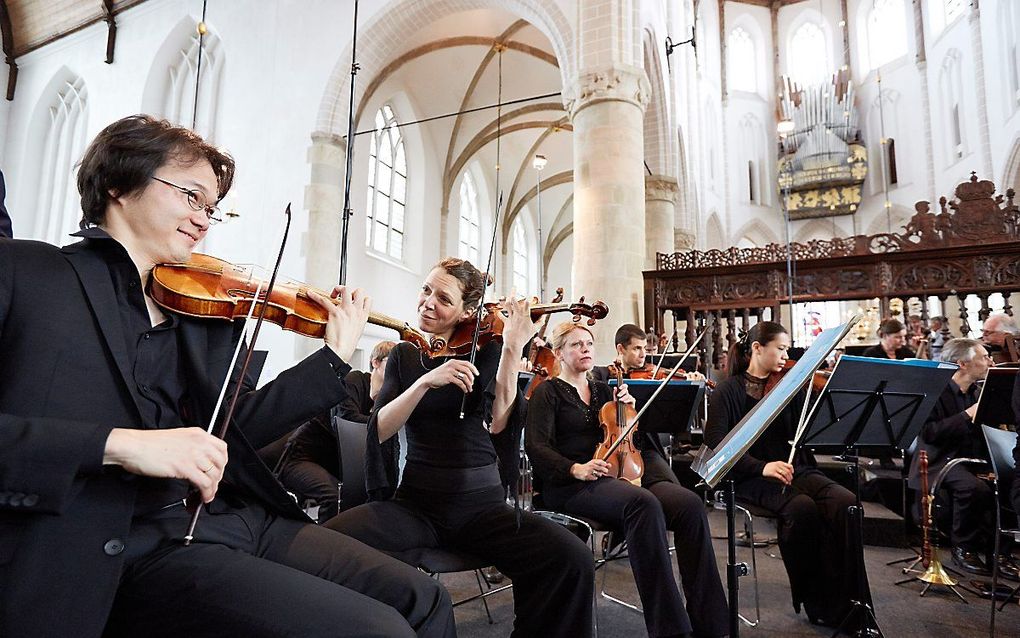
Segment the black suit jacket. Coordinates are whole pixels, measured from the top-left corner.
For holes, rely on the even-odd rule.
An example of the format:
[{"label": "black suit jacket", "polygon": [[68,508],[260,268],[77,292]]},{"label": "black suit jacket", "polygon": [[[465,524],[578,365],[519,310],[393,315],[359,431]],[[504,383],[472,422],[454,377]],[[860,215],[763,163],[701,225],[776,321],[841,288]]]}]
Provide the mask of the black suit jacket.
[{"label": "black suit jacket", "polygon": [[10,218],[4,202],[5,202],[6,191],[4,177],[2,172],[0,172],[0,237],[13,237],[12,230],[12,226]]},{"label": "black suit jacket", "polygon": [[[117,468],[101,465],[106,438],[113,427],[141,428],[139,400],[127,366],[126,346],[112,281],[106,264],[86,241],[60,249],[38,242],[0,239],[0,636],[101,636],[123,569],[123,556],[116,546],[128,538],[136,494],[135,477]],[[262,502],[272,512],[289,517],[304,516],[253,451],[345,398],[343,382],[330,355],[320,350],[256,392],[248,388],[242,395],[228,440],[229,458],[225,479],[233,488]],[[180,349],[195,421],[207,424],[240,331],[231,322],[180,318]]]},{"label": "black suit jacket", "polygon": [[[937,475],[952,458],[966,457],[988,459],[988,453],[980,427],[972,422],[963,411],[978,401],[976,388],[969,388],[970,392],[966,397],[961,395],[959,386],[951,379],[939,396],[931,413],[927,418],[920,431],[917,448],[913,456],[908,476],[908,485],[914,489],[920,489],[920,450],[927,451],[929,484],[933,483]],[[985,471],[989,468],[963,464],[964,468],[972,472]]]}]

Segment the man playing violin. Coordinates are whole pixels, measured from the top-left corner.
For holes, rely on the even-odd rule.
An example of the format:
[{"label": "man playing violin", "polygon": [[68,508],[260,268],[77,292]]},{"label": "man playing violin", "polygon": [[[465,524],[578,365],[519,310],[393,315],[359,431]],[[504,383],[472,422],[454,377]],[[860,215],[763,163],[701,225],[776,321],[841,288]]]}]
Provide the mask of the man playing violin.
[{"label": "man playing violin", "polygon": [[[449,597],[437,583],[359,542],[311,524],[256,456],[255,450],[345,398],[343,375],[366,322],[370,300],[359,290],[333,289],[338,304],[318,294],[313,297],[328,313],[324,347],[258,390],[246,377],[226,442],[205,433],[243,325],[178,315],[157,306],[145,289],[155,264],[186,261],[218,216],[216,204],[230,190],[234,161],[190,131],[147,116],[130,116],[110,125],[88,146],[77,176],[83,214],[78,243],[60,248],[37,242],[0,239],[0,636],[316,636],[451,635],[454,630]],[[206,503],[191,545],[182,544],[194,504]]]}]

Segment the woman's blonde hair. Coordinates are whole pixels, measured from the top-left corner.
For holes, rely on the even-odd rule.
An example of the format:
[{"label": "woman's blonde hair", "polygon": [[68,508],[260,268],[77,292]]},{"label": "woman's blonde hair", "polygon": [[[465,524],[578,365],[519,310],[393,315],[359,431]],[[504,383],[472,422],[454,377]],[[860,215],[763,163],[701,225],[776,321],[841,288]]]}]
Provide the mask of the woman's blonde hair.
[{"label": "woman's blonde hair", "polygon": [[553,330],[549,340],[549,344],[552,349],[558,350],[565,346],[567,337],[573,330],[578,329],[583,330],[589,334],[594,339],[592,331],[586,326],[574,323],[568,321],[558,324]]}]

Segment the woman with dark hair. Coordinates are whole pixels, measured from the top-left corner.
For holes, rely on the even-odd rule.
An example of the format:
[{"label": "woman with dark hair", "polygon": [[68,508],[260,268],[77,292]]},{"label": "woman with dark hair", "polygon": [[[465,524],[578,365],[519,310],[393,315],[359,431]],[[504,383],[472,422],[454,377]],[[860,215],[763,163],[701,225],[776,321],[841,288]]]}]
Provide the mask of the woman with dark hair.
[{"label": "woman with dark hair", "polygon": [[907,334],[906,327],[899,320],[890,318],[882,321],[877,331],[880,343],[870,347],[863,352],[861,356],[876,358],[884,358],[901,360],[915,357],[915,352],[906,346]]},{"label": "woman with dark hair", "polygon": [[[501,344],[494,339],[478,351],[474,366],[463,356],[429,359],[408,342],[398,344],[389,354],[384,381],[368,424],[370,463],[380,444],[406,427],[408,449],[402,479],[392,500],[369,503],[343,512],[325,525],[412,563],[420,549],[438,547],[482,558],[514,581],[515,619],[514,636],[589,636],[592,629],[593,559],[586,545],[563,527],[535,515],[520,512],[507,505],[491,436],[519,426],[521,415],[517,381],[521,352],[536,331],[527,302],[513,300],[503,303],[507,313]],[[485,286],[484,275],[468,261],[448,257],[437,264],[425,278],[418,300],[419,328],[432,336],[448,340],[460,322],[472,321]]]},{"label": "woman with dark hair", "polygon": [[[838,626],[849,611],[855,584],[855,563],[846,550],[848,509],[855,501],[853,494],[820,472],[812,455],[802,448],[796,452],[792,464],[787,462],[804,398],[800,393],[776,418],[731,470],[738,499],[775,513],[778,519],[779,545],[790,582],[794,608],[799,613],[802,604],[811,623]],[[712,393],[704,442],[714,449],[736,424],[763,398],[769,375],[783,369],[791,342],[786,328],[775,322],[759,322],[739,341],[732,346],[728,356],[729,377]]]},{"label": "woman with dark hair", "polygon": [[[565,321],[554,329],[550,343],[560,363],[560,375],[539,386],[529,402],[526,447],[534,467],[536,492],[540,490],[545,507],[594,519],[623,531],[628,543],[628,554],[644,610],[644,618],[649,636],[721,636],[728,633],[726,600],[716,563],[704,504],[699,496],[679,484],[663,456],[653,449],[641,450],[645,470],[640,486],[607,474],[608,462],[591,457],[603,437],[599,422],[599,410],[615,396],[608,384],[590,379],[594,353],[592,333],[585,327]],[[668,530],[673,531],[678,565],[686,601],[686,609],[674,576],[665,537]],[[619,399],[627,404],[635,402],[623,385]]]}]

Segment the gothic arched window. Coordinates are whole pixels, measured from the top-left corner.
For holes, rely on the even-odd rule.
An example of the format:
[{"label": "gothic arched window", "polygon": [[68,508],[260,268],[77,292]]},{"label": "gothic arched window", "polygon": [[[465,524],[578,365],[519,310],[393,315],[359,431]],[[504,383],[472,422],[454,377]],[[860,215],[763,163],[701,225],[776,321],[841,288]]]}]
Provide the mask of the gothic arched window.
[{"label": "gothic arched window", "polygon": [[739,26],[731,31],[728,40],[728,74],[730,86],[733,90],[752,92],[757,92],[757,61],[755,53],[755,43],[747,31]]},{"label": "gothic arched window", "polygon": [[368,182],[366,244],[372,250],[399,260],[403,258],[404,221],[407,183],[407,170],[404,146],[396,118],[391,107],[387,103],[375,115],[375,129],[371,137]]},{"label": "gothic arched window", "polygon": [[929,10],[928,12],[932,33],[933,35],[937,35],[955,20],[964,13],[969,4],[969,0],[929,0],[928,5]]},{"label": "gothic arched window", "polygon": [[1020,27],[1020,6],[1009,2],[1002,2],[1000,6],[1000,12],[999,25],[1001,41],[1003,46],[1002,57],[1004,61],[1003,67],[1006,74],[1006,85],[1008,89],[1006,93],[1007,112],[1012,114],[1020,103],[1020,49],[1017,42],[1017,32]]},{"label": "gothic arched window", "polygon": [[460,188],[459,225],[459,240],[458,253],[460,258],[470,261],[474,264],[478,265],[480,224],[477,197],[477,191],[471,173],[465,172]]},{"label": "gothic arched window", "polygon": [[905,9],[902,0],[874,0],[867,16],[862,33],[867,41],[862,43],[862,48],[865,53],[865,70],[875,69],[906,54],[906,36]]},{"label": "gothic arched window", "polygon": [[[218,109],[224,62],[223,44],[215,34],[210,32],[200,39],[198,34],[192,35],[187,43],[179,52],[168,70],[168,82],[162,112],[165,118],[172,122],[193,129],[209,141],[215,140]],[[201,51],[201,68],[199,69],[200,47]],[[198,96],[196,105],[196,88]]]},{"label": "gothic arched window", "polygon": [[951,165],[966,155],[967,147],[963,124],[966,120],[963,101],[962,64],[960,52],[954,49],[947,54],[942,67],[940,78],[940,92],[946,130],[948,134],[946,138],[948,144],[947,163]]},{"label": "gothic arched window", "polygon": [[81,213],[74,176],[76,164],[81,160],[84,151],[88,94],[84,81],[78,76],[65,81],[52,101],[45,108],[46,125],[39,173],[38,212],[34,237],[56,245],[66,244],[67,234],[76,230]]},{"label": "gothic arched window", "polygon": [[825,34],[819,24],[808,21],[800,25],[792,35],[789,42],[788,67],[788,73],[794,81],[804,86],[811,86],[825,82],[832,73],[831,58]]}]

